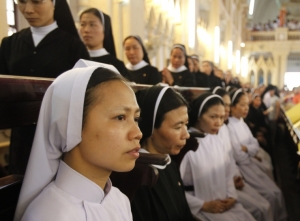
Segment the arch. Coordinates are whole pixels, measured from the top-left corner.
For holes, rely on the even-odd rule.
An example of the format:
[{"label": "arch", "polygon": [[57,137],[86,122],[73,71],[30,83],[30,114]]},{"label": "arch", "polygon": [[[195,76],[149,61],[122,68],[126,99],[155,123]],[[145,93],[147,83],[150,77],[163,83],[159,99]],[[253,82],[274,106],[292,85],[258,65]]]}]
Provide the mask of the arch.
[{"label": "arch", "polygon": [[250,80],[250,85],[253,87],[255,83],[255,75],[253,70],[252,69],[249,76],[250,76],[249,82]]},{"label": "arch", "polygon": [[272,84],[272,74],[270,70],[269,69],[267,76],[267,82],[268,86],[270,84]]},{"label": "arch", "polygon": [[259,84],[263,84],[264,82],[264,71],[261,69],[259,69],[257,78],[257,82],[258,86]]}]

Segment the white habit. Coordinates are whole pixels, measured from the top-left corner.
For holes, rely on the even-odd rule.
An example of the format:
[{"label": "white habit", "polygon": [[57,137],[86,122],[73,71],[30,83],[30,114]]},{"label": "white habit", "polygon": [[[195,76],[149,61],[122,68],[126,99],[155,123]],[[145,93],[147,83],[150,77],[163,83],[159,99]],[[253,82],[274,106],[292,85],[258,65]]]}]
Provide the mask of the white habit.
[{"label": "white habit", "polygon": [[[251,213],[252,216],[258,221],[273,221],[273,215],[270,204],[267,200],[263,197],[244,180],[244,187],[240,190],[236,190],[238,196],[237,200],[241,203],[246,210]],[[227,147],[227,150],[229,154],[232,166],[236,172],[237,173],[233,176],[242,176],[236,164],[236,162],[233,156],[233,152],[230,139],[229,131],[226,124],[223,124],[218,133],[218,134]]]},{"label": "white habit", "polygon": [[246,182],[252,187],[261,195],[268,200],[270,204],[272,209],[273,215],[275,221],[281,221],[286,220],[286,213],[284,201],[281,191],[270,177],[264,172],[261,169],[255,161],[258,160],[251,158],[256,154],[255,150],[258,150],[257,146],[253,145],[248,145],[248,153],[242,151],[242,145],[246,144],[241,142],[242,139],[247,136],[248,133],[246,127],[249,129],[243,120],[235,119],[237,118],[230,117],[228,126],[230,138],[233,150],[233,155],[242,174]]},{"label": "white habit", "polygon": [[205,138],[198,138],[199,146],[196,152],[190,151],[186,154],[180,165],[180,170],[183,182],[185,186],[194,186],[194,191],[186,192],[187,200],[193,215],[204,221],[243,221],[245,220],[250,221],[255,219],[243,208],[241,204],[237,202],[231,209],[225,212],[216,214],[204,212],[200,210],[206,201],[221,200],[231,197],[237,199],[237,196],[232,177],[234,173],[231,166],[229,157],[225,145],[217,135],[208,134]]},{"label": "white habit", "polygon": [[130,205],[128,198],[116,188],[111,186],[112,185],[109,179],[103,191],[99,186],[74,170],[62,161],[60,163],[55,181],[51,182],[31,203],[28,207],[22,219],[22,221],[73,221],[91,220],[94,221],[128,221],[132,220]]}]

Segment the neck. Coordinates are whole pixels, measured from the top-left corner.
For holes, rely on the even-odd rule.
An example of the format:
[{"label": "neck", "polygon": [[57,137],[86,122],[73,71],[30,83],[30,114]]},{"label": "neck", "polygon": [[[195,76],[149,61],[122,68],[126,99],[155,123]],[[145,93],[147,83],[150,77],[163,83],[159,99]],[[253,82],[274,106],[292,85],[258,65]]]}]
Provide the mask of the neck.
[{"label": "neck", "polygon": [[142,143],[141,147],[148,151],[149,153],[156,154],[167,154],[163,152],[159,152],[155,147],[152,140],[153,138],[150,137],[148,138]]},{"label": "neck", "polygon": [[99,44],[101,45],[93,46],[87,46],[88,50],[98,50],[103,48],[103,44]]},{"label": "neck", "polygon": [[112,171],[102,168],[89,162],[87,162],[87,160],[82,157],[80,150],[78,146],[77,146],[70,151],[65,153],[63,159],[64,162],[73,169],[84,176],[92,181],[102,188],[104,190],[106,184]]},{"label": "neck", "polygon": [[233,115],[231,116],[237,119],[238,119],[242,118],[236,115]]}]

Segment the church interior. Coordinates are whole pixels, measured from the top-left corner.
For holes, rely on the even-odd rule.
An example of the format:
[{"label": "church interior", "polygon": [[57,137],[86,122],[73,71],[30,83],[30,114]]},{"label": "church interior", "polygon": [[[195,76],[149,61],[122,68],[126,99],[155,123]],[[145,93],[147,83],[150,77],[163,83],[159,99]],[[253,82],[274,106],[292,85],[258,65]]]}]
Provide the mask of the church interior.
[{"label": "church interior", "polygon": [[[100,171],[110,171],[106,177],[107,183],[100,187],[105,199],[116,186],[120,191],[120,211],[113,212],[114,207],[95,210],[96,207],[82,206],[78,210],[78,219],[87,220],[188,220],[217,221],[221,220],[300,221],[300,0],[0,0],[0,220],[39,220],[39,215],[44,214],[43,205],[50,205],[55,214],[55,206],[41,202],[54,182],[63,180],[62,171],[71,170],[100,186],[90,177],[81,169],[100,167],[107,164],[111,168]],[[129,153],[137,161],[130,170],[120,169],[103,160],[103,165],[92,158],[78,158],[80,144],[84,141],[85,133],[94,105],[94,90],[108,90],[100,93],[99,97],[110,93],[122,102],[137,103],[139,116],[133,125],[138,125],[143,135],[135,135],[140,146]],[[176,119],[180,121],[181,142],[176,153],[171,150],[173,128],[158,137],[171,112],[176,114]],[[91,86],[91,80],[97,70],[103,74],[113,72],[119,76],[111,75],[111,79],[98,79],[98,85]],[[126,139],[115,122],[115,129],[107,127],[106,136],[109,141],[109,130],[115,131],[115,140]],[[75,76],[80,69],[91,78],[84,77],[66,80],[66,73]],[[209,109],[220,106],[224,109],[218,122],[217,108]],[[210,110],[215,111],[216,117],[204,118]],[[67,205],[76,202],[71,196],[66,196]],[[65,220],[59,214],[46,220]],[[230,150],[222,155],[219,145]],[[116,81],[126,82],[127,89],[120,83],[118,88]],[[113,153],[101,158],[115,159]],[[126,117],[122,124],[128,124],[132,121]],[[91,190],[78,195],[95,194]],[[127,99],[135,93],[134,102]],[[168,103],[161,114],[163,102]],[[194,116],[193,111],[197,106],[198,115]],[[93,123],[101,122],[97,116]],[[123,126],[124,135],[128,127]],[[177,101],[179,106],[173,107]]]}]

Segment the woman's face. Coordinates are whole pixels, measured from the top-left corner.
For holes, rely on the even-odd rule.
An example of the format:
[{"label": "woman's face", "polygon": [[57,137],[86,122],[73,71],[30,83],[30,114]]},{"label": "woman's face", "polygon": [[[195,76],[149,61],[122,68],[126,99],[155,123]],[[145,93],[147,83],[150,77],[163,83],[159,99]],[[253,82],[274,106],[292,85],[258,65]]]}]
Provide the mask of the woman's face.
[{"label": "woman's face", "polygon": [[89,50],[95,50],[103,48],[104,34],[104,28],[99,18],[93,14],[91,13],[86,13],[81,16],[80,21],[80,28],[79,30],[82,40]]},{"label": "woman's face", "polygon": [[203,114],[198,119],[198,121],[196,125],[196,128],[203,132],[211,134],[216,134],[219,130],[220,128],[223,124],[225,116],[225,109],[223,105],[222,104],[218,104],[213,106],[212,106]]},{"label": "woman's face", "polygon": [[175,68],[178,68],[182,66],[183,64],[184,66],[185,60],[185,55],[183,51],[179,48],[174,48],[171,53],[170,60],[171,65]]},{"label": "woman's face", "polygon": [[238,103],[234,106],[231,107],[231,112],[232,116],[236,117],[237,118],[243,118],[247,117],[249,109],[249,100],[247,95],[243,94],[240,98]]},{"label": "woman's face", "polygon": [[164,119],[160,127],[153,130],[153,134],[150,138],[154,148],[158,153],[164,154],[177,155],[186,143],[186,139],[190,136],[187,130],[188,117],[187,106],[183,106],[176,109],[172,110],[168,112],[164,115]]},{"label": "woman's face", "polygon": [[207,62],[202,62],[202,68],[201,66],[202,72],[203,72],[209,75],[212,71],[212,67],[211,64],[210,64]]},{"label": "woman's face", "polygon": [[225,108],[225,115],[224,120],[227,120],[229,118],[230,112],[231,101],[230,96],[226,94],[227,95],[225,95],[222,97],[224,102]]},{"label": "woman's face", "polygon": [[261,97],[260,96],[256,96],[253,100],[253,106],[258,108],[259,106],[260,108],[261,102]]},{"label": "woman's face", "polygon": [[124,43],[125,54],[127,58],[132,65],[136,65],[137,64],[141,61],[142,61],[144,55],[143,52],[141,44],[136,39],[132,37],[132,38],[127,39]]},{"label": "woman's face", "polygon": [[[134,93],[131,88],[121,81],[110,81],[100,86],[96,91],[94,95],[96,99],[95,103],[89,109],[82,132],[82,141],[78,146],[82,157],[88,168],[100,168],[103,170],[110,172],[112,171],[123,172],[133,169],[135,162],[139,155],[138,152],[140,146],[139,142],[142,136],[142,134],[138,126],[138,119],[140,115],[140,111]],[[118,91],[114,89],[118,87]]]},{"label": "woman's face", "polygon": [[194,72],[194,64],[193,59],[189,57],[188,60],[189,71],[192,73]]},{"label": "woman's face", "polygon": [[49,25],[53,23],[54,21],[54,6],[52,1],[51,0],[47,0],[43,2],[28,0],[30,1],[18,1],[18,7],[20,11],[24,16],[30,25],[30,26],[37,27],[41,27]]},{"label": "woman's face", "polygon": [[193,59],[194,66],[194,70],[195,72],[199,71],[199,61],[197,59]]}]

